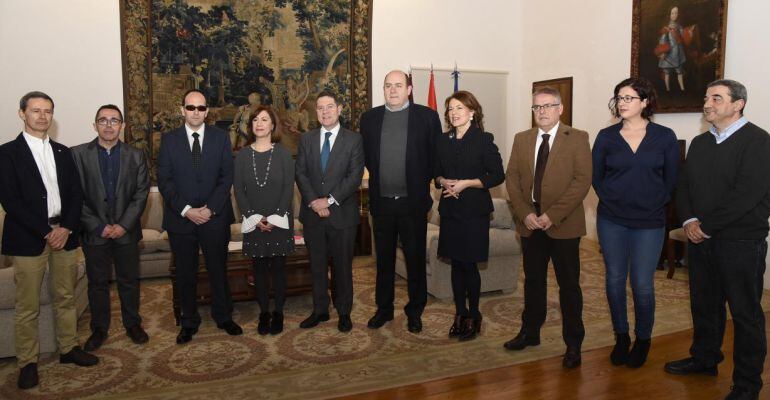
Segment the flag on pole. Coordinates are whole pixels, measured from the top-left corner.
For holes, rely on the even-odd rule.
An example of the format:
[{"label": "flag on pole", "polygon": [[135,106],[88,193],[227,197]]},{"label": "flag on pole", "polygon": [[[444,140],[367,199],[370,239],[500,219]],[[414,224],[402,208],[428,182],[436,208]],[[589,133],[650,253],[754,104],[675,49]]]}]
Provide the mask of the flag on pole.
[{"label": "flag on pole", "polygon": [[437,105],[435,89],[434,82],[434,78],[433,67],[431,63],[430,77],[428,95],[427,104],[428,102],[428,107],[432,108],[434,111],[437,110]]},{"label": "flag on pole", "polygon": [[454,84],[454,92],[457,92],[459,89],[459,72],[457,69],[457,64],[455,61],[455,65],[454,70],[451,75],[453,76]]}]

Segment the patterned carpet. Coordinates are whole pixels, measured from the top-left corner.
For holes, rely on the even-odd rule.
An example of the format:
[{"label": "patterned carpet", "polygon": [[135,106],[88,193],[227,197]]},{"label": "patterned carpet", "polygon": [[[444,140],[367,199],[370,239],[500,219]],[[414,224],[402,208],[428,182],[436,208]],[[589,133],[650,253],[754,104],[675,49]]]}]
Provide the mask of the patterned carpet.
[{"label": "patterned carpet", "polygon": [[[83,368],[60,364],[55,355],[43,355],[40,366],[40,386],[30,391],[16,390],[17,370],[14,359],[0,359],[0,398],[15,399],[115,398],[161,399],[172,398],[198,399],[225,398],[281,399],[325,398],[416,383],[560,355],[564,352],[558,303],[558,291],[552,271],[549,280],[548,318],[541,335],[543,345],[520,352],[506,352],[501,345],[519,330],[522,306],[523,280],[514,294],[483,294],[481,308],[484,318],[481,336],[475,341],[460,343],[445,337],[454,314],[452,303],[430,299],[423,317],[424,329],[420,335],[408,334],[404,313],[397,313],[396,318],[380,330],[366,329],[366,321],[374,312],[374,269],[371,257],[356,258],[353,281],[356,292],[353,315],[354,329],[345,335],[336,330],[336,314],[330,321],[310,330],[298,329],[298,324],[311,311],[311,297],[307,295],[288,298],[286,306],[286,329],[278,336],[260,336],[256,333],[257,305],[253,302],[236,303],[234,319],[244,327],[245,335],[232,337],[217,329],[209,317],[207,307],[201,309],[204,323],[192,342],[183,346],[176,345],[174,340],[178,331],[172,315],[170,282],[165,279],[143,281],[141,311],[151,340],[146,346],[135,345],[125,336],[120,321],[117,297],[113,289],[113,319],[109,340],[96,354],[102,358],[97,367]],[[605,297],[603,263],[594,243],[584,241],[581,250],[582,266],[581,283],[585,299],[584,318],[587,331],[584,350],[610,345],[614,341]],[[656,273],[657,317],[654,336],[691,328],[686,277],[682,270],[670,281],[662,270]],[[406,297],[406,282],[398,278],[396,287],[397,311],[403,307]],[[88,337],[88,312],[80,319],[81,344]]]}]

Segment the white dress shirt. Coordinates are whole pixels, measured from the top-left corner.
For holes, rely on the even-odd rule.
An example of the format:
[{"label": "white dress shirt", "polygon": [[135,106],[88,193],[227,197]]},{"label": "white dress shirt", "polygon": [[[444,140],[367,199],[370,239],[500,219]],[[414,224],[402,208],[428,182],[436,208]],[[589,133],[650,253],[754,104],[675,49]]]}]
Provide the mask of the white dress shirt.
[{"label": "white dress shirt", "polygon": [[[533,173],[533,175],[537,168],[537,155],[541,144],[543,140],[542,135],[545,134],[549,134],[548,142],[549,148],[549,154],[555,140],[555,136],[559,126],[560,122],[556,122],[558,123],[548,131],[546,132],[539,128],[538,127],[538,132],[535,146],[534,151],[535,156],[534,157],[535,163]],[[534,196],[534,186],[533,184],[532,198],[533,202],[535,201]]]},{"label": "white dress shirt", "polygon": [[[201,148],[202,153],[205,131],[205,124],[201,125],[201,126],[198,130],[194,130],[185,123],[184,124],[189,144],[191,151],[194,143],[194,137],[191,135],[196,132],[199,134],[199,141]],[[180,216],[184,217],[188,210],[192,208],[190,205],[186,205],[182,211]]]},{"label": "white dress shirt", "polygon": [[47,194],[47,209],[49,218],[55,217],[61,215],[61,199],[57,177],[56,165],[52,147],[50,143],[50,139],[47,135],[42,139],[33,136],[24,131],[23,136],[30,149],[44,184]]},{"label": "white dress shirt", "polygon": [[332,129],[328,130],[321,125],[320,132],[320,146],[321,152],[325,141],[325,134],[327,131],[332,133],[329,139],[330,143],[330,152],[333,147],[337,136],[340,130],[340,125],[338,122]]}]

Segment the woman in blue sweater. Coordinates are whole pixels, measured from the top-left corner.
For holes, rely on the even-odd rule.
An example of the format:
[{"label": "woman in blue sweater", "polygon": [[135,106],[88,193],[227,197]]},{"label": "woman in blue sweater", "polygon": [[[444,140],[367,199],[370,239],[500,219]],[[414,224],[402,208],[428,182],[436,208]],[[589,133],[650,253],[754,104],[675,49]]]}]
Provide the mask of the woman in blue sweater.
[{"label": "woman in blue sweater", "polygon": [[[679,153],[676,135],[672,130],[651,121],[656,103],[656,94],[652,85],[645,78],[629,78],[616,85],[609,107],[613,115],[621,121],[598,132],[593,149],[593,186],[599,198],[597,217],[597,229],[606,267],[606,290],[617,342],[610,356],[613,365],[643,366],[649,351],[654,318],[655,302],[653,278],[664,240],[666,207],[672,196],[676,184]],[[626,302],[626,283],[630,271],[634,304],[636,340],[631,351]]]}]

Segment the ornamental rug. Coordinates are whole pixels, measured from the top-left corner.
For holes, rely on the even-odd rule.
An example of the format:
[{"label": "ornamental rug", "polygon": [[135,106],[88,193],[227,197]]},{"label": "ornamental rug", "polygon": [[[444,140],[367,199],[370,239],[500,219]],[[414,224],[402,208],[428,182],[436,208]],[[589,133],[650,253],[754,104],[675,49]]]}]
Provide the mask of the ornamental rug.
[{"label": "ornamental rug", "polygon": [[[40,385],[32,390],[21,391],[16,388],[18,370],[14,358],[0,359],[0,399],[110,399],[125,398],[148,399],[210,399],[215,398],[294,399],[326,398],[383,389],[459,375],[562,355],[565,349],[561,336],[561,322],[556,281],[551,268],[548,283],[548,317],[541,333],[542,345],[517,352],[506,351],[501,345],[518,332],[523,304],[523,275],[514,293],[491,293],[482,295],[481,310],[484,317],[481,334],[476,340],[462,343],[446,338],[454,313],[453,303],[430,299],[423,315],[423,331],[417,335],[407,332],[405,315],[401,311],[406,301],[406,282],[398,277],[396,283],[396,317],[379,330],[367,329],[366,322],[374,312],[375,270],[372,257],[358,257],[354,267],[354,284],[356,295],[352,317],[355,326],[350,333],[338,333],[336,316],[333,310],[331,320],[309,330],[299,329],[298,324],[312,311],[310,295],[289,297],[285,304],[285,332],[274,336],[259,336],[256,331],[258,308],[255,302],[235,302],[234,320],[244,327],[244,335],[232,337],[217,328],[209,316],[209,307],[201,307],[203,323],[192,341],[185,345],[174,344],[178,329],[175,325],[171,304],[171,286],[168,279],[143,280],[141,288],[143,325],[150,336],[149,344],[135,346],[125,334],[120,320],[119,303],[113,286],[112,319],[109,338],[95,354],[102,360],[97,366],[88,368],[59,364],[56,354],[42,355],[39,363]],[[581,249],[582,270],[581,283],[584,297],[585,351],[614,344],[614,340],[605,294],[603,261],[595,243],[584,240]],[[673,279],[665,279],[665,271],[656,272],[656,319],[654,336],[691,328],[686,270],[679,270]],[[87,312],[79,320],[80,342],[84,343],[89,334]],[[629,314],[633,310],[629,291]]]}]

